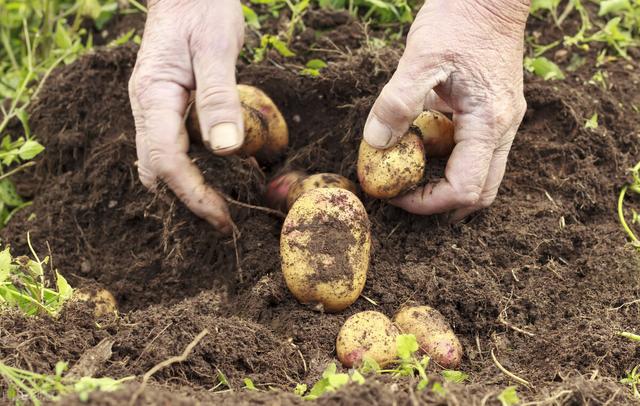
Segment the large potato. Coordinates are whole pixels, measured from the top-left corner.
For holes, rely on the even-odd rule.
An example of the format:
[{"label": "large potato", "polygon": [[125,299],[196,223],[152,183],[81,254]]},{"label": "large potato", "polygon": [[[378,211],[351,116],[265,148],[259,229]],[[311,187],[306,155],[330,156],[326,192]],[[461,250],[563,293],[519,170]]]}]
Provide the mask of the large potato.
[{"label": "large potato", "polygon": [[251,107],[259,112],[264,118],[268,127],[268,135],[264,146],[260,152],[260,158],[268,161],[272,160],[283,152],[287,148],[289,140],[288,128],[285,120],[277,106],[274,103],[262,90],[252,86],[239,84],[237,87],[241,102]]},{"label": "large potato", "polygon": [[346,320],[339,332],[336,342],[336,350],[338,358],[345,367],[359,366],[365,357],[373,359],[382,367],[394,362],[397,358],[396,338],[400,332],[389,318],[380,312],[372,311],[366,311],[355,314]]},{"label": "large potato", "polygon": [[445,368],[454,369],[460,365],[463,353],[462,345],[442,314],[436,310],[428,306],[415,306],[402,308],[396,315],[394,319],[396,326],[405,334],[415,334],[420,350],[428,355],[438,364]]},{"label": "large potato", "polygon": [[74,290],[73,299],[77,300],[77,301],[90,303],[94,308],[94,316],[98,318],[109,315],[113,315],[117,314],[117,303],[115,298],[110,291],[103,288],[83,288]]},{"label": "large potato", "polygon": [[320,173],[299,179],[294,183],[292,185],[287,194],[287,206],[289,209],[299,197],[310,190],[321,188],[341,188],[349,191],[355,194],[357,192],[355,184],[348,179],[340,175],[331,173]]},{"label": "large potato", "polygon": [[371,243],[370,224],[364,206],[354,194],[344,189],[331,188],[311,190],[299,198],[291,208],[283,224],[280,242],[280,250],[285,281],[290,291],[301,303],[314,305],[318,310],[330,312],[341,311],[357,300],[365,284],[369,264]]},{"label": "large potato", "polygon": [[357,167],[358,176],[362,189],[368,194],[374,197],[384,199],[394,197],[416,186],[423,179],[426,162],[424,154],[424,147],[422,139],[411,130],[402,137],[396,145],[385,150],[380,150],[372,147],[363,140],[360,146]]},{"label": "large potato", "polygon": [[455,145],[454,138],[454,124],[447,116],[437,111],[428,110],[421,113],[412,124],[420,130],[425,148],[425,153],[427,157],[442,157],[450,155]]}]

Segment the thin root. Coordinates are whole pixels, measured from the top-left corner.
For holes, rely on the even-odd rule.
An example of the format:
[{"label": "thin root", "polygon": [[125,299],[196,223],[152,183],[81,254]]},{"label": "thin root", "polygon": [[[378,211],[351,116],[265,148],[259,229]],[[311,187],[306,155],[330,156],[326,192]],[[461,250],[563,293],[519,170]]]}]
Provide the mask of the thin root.
[{"label": "thin root", "polygon": [[529,388],[533,388],[533,385],[526,380],[520,377],[509,371],[504,367],[503,367],[497,359],[494,353],[494,351],[492,348],[491,352],[491,356],[494,363],[499,370],[512,379],[520,384]]}]

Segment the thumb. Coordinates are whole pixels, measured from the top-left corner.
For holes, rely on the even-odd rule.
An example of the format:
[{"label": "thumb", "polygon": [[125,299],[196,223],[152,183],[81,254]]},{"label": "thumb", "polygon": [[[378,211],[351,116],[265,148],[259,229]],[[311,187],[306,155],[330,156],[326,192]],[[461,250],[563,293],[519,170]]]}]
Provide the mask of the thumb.
[{"label": "thumb", "polygon": [[194,52],[192,61],[196,84],[196,105],[203,142],[215,153],[219,155],[229,155],[241,148],[244,140],[244,133],[241,104],[236,86],[235,67],[237,56],[242,43],[242,37],[236,40],[230,39],[233,44],[221,47],[209,46],[202,46]]},{"label": "thumb", "polygon": [[414,58],[408,58],[405,53],[401,59],[397,69],[389,82],[385,85],[373,106],[364,128],[364,140],[374,148],[386,148],[393,145],[407,132],[413,121],[423,110],[426,98],[434,87],[446,80],[446,76],[443,71],[437,68],[426,67]]}]

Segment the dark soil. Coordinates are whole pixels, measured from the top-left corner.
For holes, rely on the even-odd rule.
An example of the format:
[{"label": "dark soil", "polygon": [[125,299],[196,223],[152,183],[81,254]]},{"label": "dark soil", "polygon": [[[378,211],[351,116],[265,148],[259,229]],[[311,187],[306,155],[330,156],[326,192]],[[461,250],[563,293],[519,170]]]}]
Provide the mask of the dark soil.
[{"label": "dark soil", "polygon": [[[240,233],[236,239],[219,236],[203,221],[191,215],[170,193],[148,194],[137,179],[133,123],[127,95],[127,81],[135,60],[135,46],[100,50],[54,72],[31,111],[32,130],[48,148],[34,169],[18,178],[21,193],[34,199],[33,206],[19,213],[0,234],[16,254],[25,254],[28,230],[38,252],[47,253],[49,242],[55,267],[76,287],[98,284],[112,291],[118,301],[121,318],[93,321],[92,310],[73,303],[57,320],[26,318],[12,311],[0,314],[0,359],[11,365],[51,374],[58,359],[77,364],[85,353],[106,338],[113,339],[112,356],[97,366],[96,376],[124,377],[137,374],[138,380],[113,393],[95,393],[90,398],[95,404],[124,405],[138,389],[143,374],[156,364],[178,354],[203,330],[209,331],[185,361],[157,371],[138,399],[144,404],[191,404],[194,400],[226,404],[304,404],[291,390],[299,383],[313,384],[329,362],[335,361],[334,340],[343,321],[357,311],[378,310],[390,316],[409,300],[434,307],[448,319],[466,349],[461,369],[471,375],[468,384],[445,384],[445,399],[430,391],[416,392],[412,380],[371,376],[363,386],[352,385],[318,400],[319,404],[481,404],[496,404],[496,395],[512,381],[495,367],[491,351],[505,368],[530,381],[533,389],[519,388],[520,399],[570,405],[634,403],[629,388],[617,382],[640,361],[640,346],[616,335],[622,330],[639,332],[640,306],[628,303],[640,297],[640,265],[616,220],[616,199],[629,167],[640,158],[638,132],[640,117],[633,107],[640,105],[640,65],[624,60],[608,64],[608,89],[587,82],[596,71],[589,62],[563,81],[549,82],[527,75],[525,90],[529,108],[513,147],[506,175],[495,205],[459,225],[449,226],[441,217],[416,217],[376,200],[364,198],[372,228],[373,254],[364,294],[379,305],[361,299],[341,314],[322,314],[298,303],[287,290],[280,270],[279,237],[282,220],[266,212],[230,205]],[[238,66],[239,82],[258,85],[277,102],[289,123],[292,142],[285,161],[262,169],[268,177],[286,168],[339,173],[355,181],[356,154],[367,112],[397,63],[401,49],[375,49],[362,45],[363,29],[349,18],[330,18],[312,14],[315,29],[344,34],[344,39],[331,38],[341,51],[328,53],[329,65],[318,78],[300,76],[297,65],[306,55],[293,60]],[[196,144],[190,152],[210,183],[237,201],[262,206],[264,175],[245,159],[214,157]],[[583,124],[597,111],[601,126],[588,131]],[[214,392],[223,372],[233,391]],[[250,378],[263,392],[243,391],[243,378]],[[316,36],[304,35],[293,44],[303,50]]]}]

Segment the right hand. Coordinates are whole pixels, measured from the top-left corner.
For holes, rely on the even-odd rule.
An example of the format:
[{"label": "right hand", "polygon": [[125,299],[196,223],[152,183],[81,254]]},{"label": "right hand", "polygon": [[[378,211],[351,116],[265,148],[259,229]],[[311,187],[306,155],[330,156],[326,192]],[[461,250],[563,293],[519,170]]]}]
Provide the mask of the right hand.
[{"label": "right hand", "polygon": [[196,103],[204,144],[217,155],[228,155],[239,149],[244,140],[241,106],[236,88],[235,67],[237,57],[243,44],[244,22],[240,1],[236,0],[151,0],[148,4],[148,13],[144,34],[132,76],[129,83],[129,92],[136,130],[137,165],[141,183],[149,189],[155,190],[158,180],[163,181],[190,210],[225,234],[231,233],[233,224],[224,198],[206,183],[202,174],[188,156],[189,140],[184,123],[184,116],[190,91],[196,89]]}]

